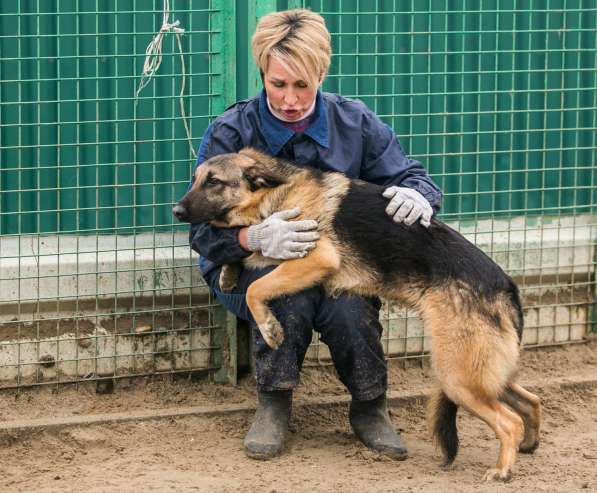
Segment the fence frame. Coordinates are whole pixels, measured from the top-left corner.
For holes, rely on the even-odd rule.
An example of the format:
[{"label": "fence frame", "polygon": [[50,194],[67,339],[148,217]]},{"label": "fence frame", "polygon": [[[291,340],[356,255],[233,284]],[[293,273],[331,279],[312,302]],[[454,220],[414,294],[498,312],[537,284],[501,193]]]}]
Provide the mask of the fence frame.
[{"label": "fence frame", "polygon": [[[553,342],[541,342],[540,335],[532,345],[538,347],[544,344],[559,344],[557,332],[568,327],[568,336],[582,324],[589,331],[597,332],[597,288],[595,281],[597,230],[595,215],[597,207],[597,162],[595,149],[597,145],[597,78],[596,74],[597,46],[585,47],[583,39],[587,32],[594,28],[597,6],[590,6],[582,0],[552,0],[550,9],[540,10],[519,7],[508,0],[495,10],[495,46],[482,44],[492,40],[484,35],[492,29],[484,29],[484,12],[498,0],[486,0],[478,10],[467,9],[465,2],[454,8],[439,8],[437,3],[430,0],[427,13],[415,0],[403,2],[397,7],[394,0],[394,14],[404,14],[402,7],[408,10],[408,15],[395,15],[391,18],[382,15],[384,6],[378,2],[364,10],[358,0],[269,0],[244,2],[240,0],[171,0],[173,19],[177,13],[191,19],[191,7],[198,4],[205,12],[208,30],[195,28],[184,34],[185,50],[184,55],[196,87],[187,89],[183,98],[190,108],[195,99],[208,98],[206,114],[189,114],[193,129],[193,144],[196,149],[201,135],[197,128],[205,128],[207,122],[211,121],[241,97],[253,97],[261,88],[261,76],[252,61],[250,38],[259,18],[267,13],[288,8],[328,6],[322,11],[331,28],[335,47],[332,72],[326,83],[331,90],[347,88],[348,96],[361,96],[374,107],[380,106],[385,120],[395,125],[407,118],[404,128],[394,130],[401,134],[401,141],[420,151],[411,154],[423,161],[429,160],[432,173],[440,179],[446,190],[446,197],[452,208],[443,218],[468,235],[471,240],[480,244],[504,266],[519,273],[524,289],[532,290],[532,285],[525,285],[531,276],[536,276],[542,292],[537,295],[539,308],[531,325],[538,332],[549,332],[549,324],[553,323]],[[40,321],[28,313],[21,301],[30,298],[39,313],[42,303],[64,302],[61,294],[44,299],[40,286],[48,279],[53,279],[52,274],[43,274],[39,265],[50,260],[51,254],[43,253],[44,237],[40,231],[28,233],[23,228],[26,216],[34,214],[37,227],[43,226],[45,211],[40,204],[42,194],[60,193],[60,175],[54,187],[40,185],[40,177],[51,172],[50,166],[38,156],[38,160],[32,164],[0,164],[0,224],[15,215],[19,218],[18,232],[0,237],[0,285],[8,286],[11,280],[1,272],[2,262],[16,261],[16,275],[18,279],[19,305],[17,312],[18,323],[0,320],[0,328],[18,327],[21,336],[21,323],[31,323],[37,327],[37,336],[41,338]],[[169,140],[182,140],[177,129],[173,129],[169,134],[159,134],[159,128],[166,120],[178,125],[176,112],[172,111],[166,115],[140,113],[131,121],[117,113],[125,104],[118,101],[129,96],[120,85],[116,85],[115,95],[109,99],[115,101],[116,114],[109,122],[85,120],[78,106],[87,105],[88,100],[80,96],[80,85],[72,98],[77,106],[75,122],[64,123],[59,119],[54,124],[37,121],[39,127],[55,129],[58,136],[55,144],[42,145],[40,151],[61,147],[60,135],[67,133],[69,123],[82,128],[94,124],[98,127],[111,122],[116,128],[115,137],[108,139],[108,144],[121,148],[119,129],[132,123],[134,147],[132,162],[120,162],[117,156],[114,172],[116,176],[114,209],[127,209],[144,208],[143,193],[135,187],[153,187],[153,199],[149,205],[154,216],[153,223],[141,227],[158,230],[170,227],[157,220],[156,208],[168,207],[167,200],[157,199],[155,189],[165,184],[178,191],[184,180],[173,171],[171,177],[161,182],[155,168],[168,160],[159,160],[161,146],[165,147]],[[85,55],[79,50],[68,56],[61,52],[60,35],[40,35],[40,8],[39,2],[37,12],[27,12],[20,4],[13,9],[17,15],[37,19],[37,32],[33,34],[23,32],[20,25],[28,25],[18,20],[18,55],[5,66],[19,67],[12,76],[4,67],[7,60],[0,60],[0,74],[10,74],[0,82],[0,161],[14,147],[20,159],[25,155],[24,148],[34,146],[22,136],[30,131],[35,133],[35,121],[27,121],[24,110],[18,109],[18,122],[4,123],[1,116],[8,118],[11,89],[3,89],[18,79],[23,83],[18,88],[18,102],[40,108],[46,102],[40,95],[47,80],[39,74],[28,78],[24,75],[29,50],[40,57],[44,41],[57,43],[57,57],[72,56],[77,67],[76,74],[80,75],[85,59],[101,56],[99,47],[93,55]],[[207,324],[209,328],[209,363],[206,368],[216,382],[236,384],[239,363],[239,351],[246,351],[246,347],[239,347],[239,329],[235,317],[210,301],[204,307],[210,312]],[[383,315],[385,328],[395,334],[404,333],[404,357],[420,357],[428,353],[421,330],[411,316],[387,307]],[[151,311],[154,322],[159,308],[155,301],[158,294],[163,295],[165,290],[153,284],[150,290],[137,286],[131,287],[133,327],[128,335],[135,335],[135,322]],[[177,72],[168,73],[168,68],[162,67],[149,91],[155,91],[150,98],[154,111],[162,100],[167,100],[174,109],[178,97],[175,88],[178,83]],[[518,36],[513,41],[511,50],[504,50],[504,57],[512,57],[509,71],[483,65],[485,52],[489,55],[499,51],[500,33],[509,32],[509,25]],[[77,163],[72,169],[77,184],[73,187],[76,205],[67,207],[58,200],[55,213],[62,214],[64,209],[73,209],[76,215],[86,208],[98,216],[101,212],[93,211],[93,206],[83,205],[82,191],[95,185],[85,185],[81,178],[87,171]],[[133,31],[122,34],[132,37],[129,41],[135,53],[124,55],[118,50],[126,41],[115,41],[114,58],[129,56],[137,63],[144,57],[137,44],[149,42],[154,32],[137,31],[137,25],[133,19]],[[1,210],[4,197],[11,197],[14,191],[22,192],[23,196],[36,196],[38,203],[33,213],[25,208],[26,198],[18,198],[20,207],[17,212]],[[540,203],[546,205],[544,195],[556,188],[547,179],[559,180],[558,196],[553,207],[533,211],[525,195],[541,196]],[[151,270],[154,277],[161,275],[164,269],[156,263],[155,249],[151,265],[151,255],[143,262],[134,257],[129,270],[135,275]],[[481,79],[490,81],[497,87],[504,83],[505,89],[496,90],[487,100],[493,100],[494,106],[481,110],[481,100],[487,92],[482,86]],[[572,295],[556,294],[553,301],[549,301],[549,290],[555,286],[561,286],[570,291],[579,290],[591,297],[592,301],[575,299]],[[329,356],[321,344],[316,343],[310,351],[311,360],[318,364],[330,364]],[[435,109],[433,99],[442,95],[434,91],[434,82],[442,81],[444,93],[452,95],[454,107],[446,96]],[[3,259],[2,245],[9,240],[18,240],[18,253]],[[76,12],[76,30],[86,22],[83,16],[90,13],[77,8],[75,0],[66,0],[65,5],[71,5]],[[173,168],[179,165],[190,171],[193,165],[191,157],[180,158],[173,149]],[[55,104],[60,115],[61,96],[67,95],[59,86],[64,80],[58,67],[56,74],[57,94]],[[546,87],[543,95],[530,83],[540,76],[551,81],[555,87]],[[50,379],[41,359],[45,355],[38,343],[37,360],[26,365],[38,365],[41,373],[46,372],[46,383],[56,383]],[[143,125],[151,127],[151,147],[150,158],[144,161],[146,139]],[[81,277],[88,274],[77,256],[76,271],[73,278],[78,290]],[[74,144],[78,157],[86,144],[84,132],[77,129],[77,138]],[[137,298],[151,290],[154,298],[153,305],[147,310]],[[81,337],[80,327],[86,318],[78,313],[73,319],[76,327],[74,339],[78,341]],[[37,302],[25,286],[28,279],[37,279]],[[10,2],[19,0],[8,0],[0,10],[0,28],[8,17]],[[194,38],[206,34],[208,40],[206,49],[193,47]],[[452,12],[466,14],[460,28],[453,28]],[[171,329],[175,333],[174,318],[178,308],[175,304],[174,287],[172,283],[172,301],[169,307],[173,320]],[[407,60],[405,74],[388,74],[387,68],[397,69],[402,60]],[[176,52],[164,53],[164,62],[175,65],[178,61]],[[157,26],[162,16],[158,1],[151,11]],[[532,144],[536,134],[542,133],[544,146],[536,150]],[[147,182],[139,170],[145,166],[153,170],[152,180]],[[190,274],[188,304],[192,303],[192,289],[200,287]],[[3,135],[11,135],[13,127],[19,128],[17,146]],[[534,128],[536,113],[541,111],[541,97],[543,104],[542,127]],[[155,358],[169,351],[159,351],[156,341],[153,348],[145,354]],[[433,150],[430,142],[439,135],[443,139],[440,151]],[[442,35],[445,48],[436,52],[432,49],[438,41],[434,34]],[[117,318],[118,299],[120,295],[117,282],[114,291],[114,318]],[[436,74],[431,60],[434,54],[445,69]],[[172,231],[172,252],[182,245],[182,240]],[[77,308],[83,305],[84,291],[81,287],[74,302]],[[478,146],[469,151],[465,137],[473,135]],[[383,342],[389,354],[391,344],[396,345],[396,339],[388,335]],[[454,51],[449,47],[451,37],[458,39],[463,45]],[[543,259],[552,258],[552,263],[536,266],[533,255]],[[132,251],[144,250],[143,242],[134,237]],[[574,318],[574,311],[586,310],[586,319],[581,322]],[[58,338],[56,344],[56,361],[60,360],[60,346],[69,343]],[[18,173],[18,185],[12,189],[3,187]],[[134,194],[131,204],[122,205],[117,202],[130,193]],[[202,60],[208,56],[208,69],[204,74],[197,66]],[[480,45],[477,50],[466,45],[476,34]],[[131,183],[118,181],[119,174],[131,173]],[[96,288],[103,273],[96,258]],[[560,104],[550,108],[546,100],[560,96]],[[28,186],[24,171],[31,171],[35,184]],[[100,297],[95,295],[95,319],[99,318]],[[19,365],[15,387],[26,385],[21,378],[21,370]],[[452,170],[448,164],[438,162],[440,157],[459,164]],[[116,277],[125,271],[115,262],[112,272]],[[96,45],[99,46],[99,33],[79,33],[79,37],[96,36]],[[91,143],[99,148],[106,144],[96,132],[96,141]],[[73,49],[84,50],[86,45],[80,40],[75,40]],[[579,54],[588,53],[594,60],[585,66],[585,59],[581,59]],[[555,156],[562,160],[560,166],[549,165],[549,159]],[[588,193],[590,197],[586,204],[576,200],[577,196]],[[534,154],[542,166],[537,167],[525,154]],[[36,87],[37,93],[28,99],[26,87]],[[489,212],[480,210],[477,206],[490,200]],[[93,101],[97,108],[103,101],[98,91]],[[493,148],[483,147],[483,140],[493,138]],[[86,230],[77,227],[73,233],[84,238]],[[125,243],[117,241],[113,250],[114,256]],[[25,350],[25,343],[17,342],[16,347],[19,354]],[[99,31],[100,17],[101,13],[97,11],[94,25]],[[183,267],[190,269],[195,268],[192,257]],[[66,276],[58,266],[57,283]],[[97,374],[96,379],[121,377],[114,372],[111,377]],[[457,80],[454,90],[447,81],[452,76]],[[118,354],[115,348],[114,360],[134,355]],[[497,206],[500,200],[507,204],[505,213]],[[138,225],[133,218],[133,224],[125,232],[132,233]],[[559,55],[548,54],[555,42]],[[171,83],[172,90],[163,94],[158,92]],[[98,72],[95,81],[97,89],[103,81]],[[471,179],[476,183],[472,191],[465,187]],[[463,66],[460,75],[449,63]],[[106,80],[112,80],[120,75],[117,67],[115,75],[106,76]],[[58,336],[65,322],[56,322]],[[69,15],[73,12],[60,12],[57,21],[60,25],[62,15]],[[523,165],[517,169],[512,162],[522,159]],[[4,56],[2,46],[3,37],[0,32],[0,57]],[[518,176],[523,176],[521,187],[514,184]],[[525,122],[519,128],[514,124],[519,117]],[[585,92],[593,88],[593,95],[586,100]],[[482,166],[484,157],[491,164],[487,169]],[[532,58],[534,54],[544,62],[542,66]],[[475,100],[478,106],[472,109],[466,105]],[[503,181],[508,182],[505,192],[499,187]],[[465,69],[466,63],[470,63],[477,71]],[[476,120],[478,126],[475,132],[469,128]],[[104,339],[95,335],[95,346]],[[521,109],[515,106],[516,100],[523,101]],[[30,251],[23,245],[28,241],[32,242]],[[83,256],[89,252],[77,250],[76,255]],[[174,277],[177,268],[174,261],[171,268]],[[423,140],[429,145],[420,153]],[[546,237],[552,237],[552,243],[543,243]],[[416,105],[424,98],[428,98],[423,106]],[[502,162],[509,163],[505,170],[500,168]],[[128,14],[137,15],[136,9],[131,8]],[[83,243],[83,239],[76,238],[77,247]],[[592,252],[590,258],[585,258],[585,250]],[[470,157],[472,162],[463,165],[464,159]],[[506,237],[504,245],[498,241],[499,237]],[[479,79],[466,79],[471,73]],[[117,218],[113,231],[117,231],[119,222]],[[497,102],[502,99],[508,102],[501,106]],[[531,101],[539,102],[538,108],[531,105]],[[573,134],[573,145],[566,140]],[[553,133],[555,145],[548,141]],[[196,89],[203,84],[207,85],[205,90]],[[113,30],[120,36],[117,23]],[[491,129],[482,129],[481,121]],[[587,183],[581,181],[580,176],[587,177]],[[522,210],[516,201],[523,200]],[[172,41],[166,33],[165,43]],[[74,36],[69,30],[63,36]],[[390,106],[384,106],[386,100],[391,100]],[[398,76],[409,76],[403,79],[399,83]],[[456,140],[458,132],[465,136]],[[569,238],[563,233],[571,229]],[[130,0],[132,6],[136,6],[136,0]],[[557,36],[561,37],[561,44],[557,44]],[[586,267],[586,273],[576,270]],[[561,308],[570,311],[562,315]],[[247,355],[241,354],[240,359],[245,360]],[[172,355],[179,354],[171,347]],[[549,220],[557,226],[548,226]],[[0,312],[4,302],[0,299]],[[455,125],[453,130],[449,126],[450,122]],[[64,382],[56,377],[57,384]],[[572,22],[573,28],[565,29]],[[592,118],[585,112],[592,111]],[[516,148],[515,142],[523,142]],[[592,147],[593,153],[586,158]],[[419,89],[419,82],[425,86]],[[436,127],[436,120],[442,122]],[[150,371],[142,374],[154,374]]]}]

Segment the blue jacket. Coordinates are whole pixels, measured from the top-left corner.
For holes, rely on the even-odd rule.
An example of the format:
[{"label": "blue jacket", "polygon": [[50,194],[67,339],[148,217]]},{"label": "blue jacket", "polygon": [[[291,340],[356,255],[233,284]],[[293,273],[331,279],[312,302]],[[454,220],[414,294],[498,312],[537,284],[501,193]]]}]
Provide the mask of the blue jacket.
[{"label": "blue jacket", "polygon": [[[338,171],[351,178],[357,178],[383,186],[398,185],[415,189],[429,201],[435,212],[439,210],[442,194],[419,162],[407,157],[393,131],[360,101],[347,99],[332,93],[318,92],[314,119],[305,133],[295,133],[283,125],[272,115],[267,106],[265,91],[258,96],[249,100],[239,102],[229,108],[206,129],[198,154],[197,165],[216,155],[240,151],[243,147],[250,146],[274,156],[292,160],[300,166],[310,166],[327,171]],[[217,228],[208,224],[193,224],[190,229],[190,241],[192,248],[200,254],[200,267],[204,275],[219,265],[235,262],[251,254],[239,245],[237,234],[240,228]]]}]

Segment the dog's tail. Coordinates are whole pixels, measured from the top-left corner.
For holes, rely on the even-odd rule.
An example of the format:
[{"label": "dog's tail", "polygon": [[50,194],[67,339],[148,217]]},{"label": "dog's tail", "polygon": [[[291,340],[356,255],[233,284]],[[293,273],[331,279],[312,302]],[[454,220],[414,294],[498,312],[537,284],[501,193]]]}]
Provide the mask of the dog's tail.
[{"label": "dog's tail", "polygon": [[451,401],[441,389],[437,389],[432,395],[428,403],[428,423],[430,432],[436,444],[441,448],[444,458],[444,465],[448,465],[453,462],[458,452],[459,442],[456,423],[456,419],[458,407],[453,401]]}]

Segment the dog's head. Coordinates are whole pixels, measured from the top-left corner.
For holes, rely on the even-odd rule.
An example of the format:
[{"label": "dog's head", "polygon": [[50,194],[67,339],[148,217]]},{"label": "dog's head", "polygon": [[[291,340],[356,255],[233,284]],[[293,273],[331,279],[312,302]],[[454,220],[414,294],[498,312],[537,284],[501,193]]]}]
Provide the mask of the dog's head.
[{"label": "dog's head", "polygon": [[266,191],[286,183],[286,176],[276,160],[256,150],[248,148],[239,152],[216,156],[199,165],[194,174],[192,186],[173,209],[174,216],[181,222],[197,223],[208,222],[221,227],[246,225],[246,217],[253,212]]}]

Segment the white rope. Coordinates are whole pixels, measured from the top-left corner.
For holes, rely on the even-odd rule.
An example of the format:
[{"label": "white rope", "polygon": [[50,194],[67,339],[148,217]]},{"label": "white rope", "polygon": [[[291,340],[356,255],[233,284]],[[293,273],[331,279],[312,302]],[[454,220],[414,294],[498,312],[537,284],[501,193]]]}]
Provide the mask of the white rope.
[{"label": "white rope", "polygon": [[181,21],[177,20],[172,23],[169,22],[170,10],[169,0],[164,0],[163,17],[162,25],[160,29],[146,49],[146,55],[140,82],[135,94],[136,99],[145,86],[146,87],[157,72],[162,62],[162,45],[164,34],[168,32],[173,32],[176,37],[181,63],[182,70],[181,87],[179,97],[180,109],[188,140],[191,153],[195,158],[197,157],[193,146],[190,130],[187,122],[187,118],[183,98],[186,80],[186,71],[181,42],[181,36],[186,31],[179,27]]}]

